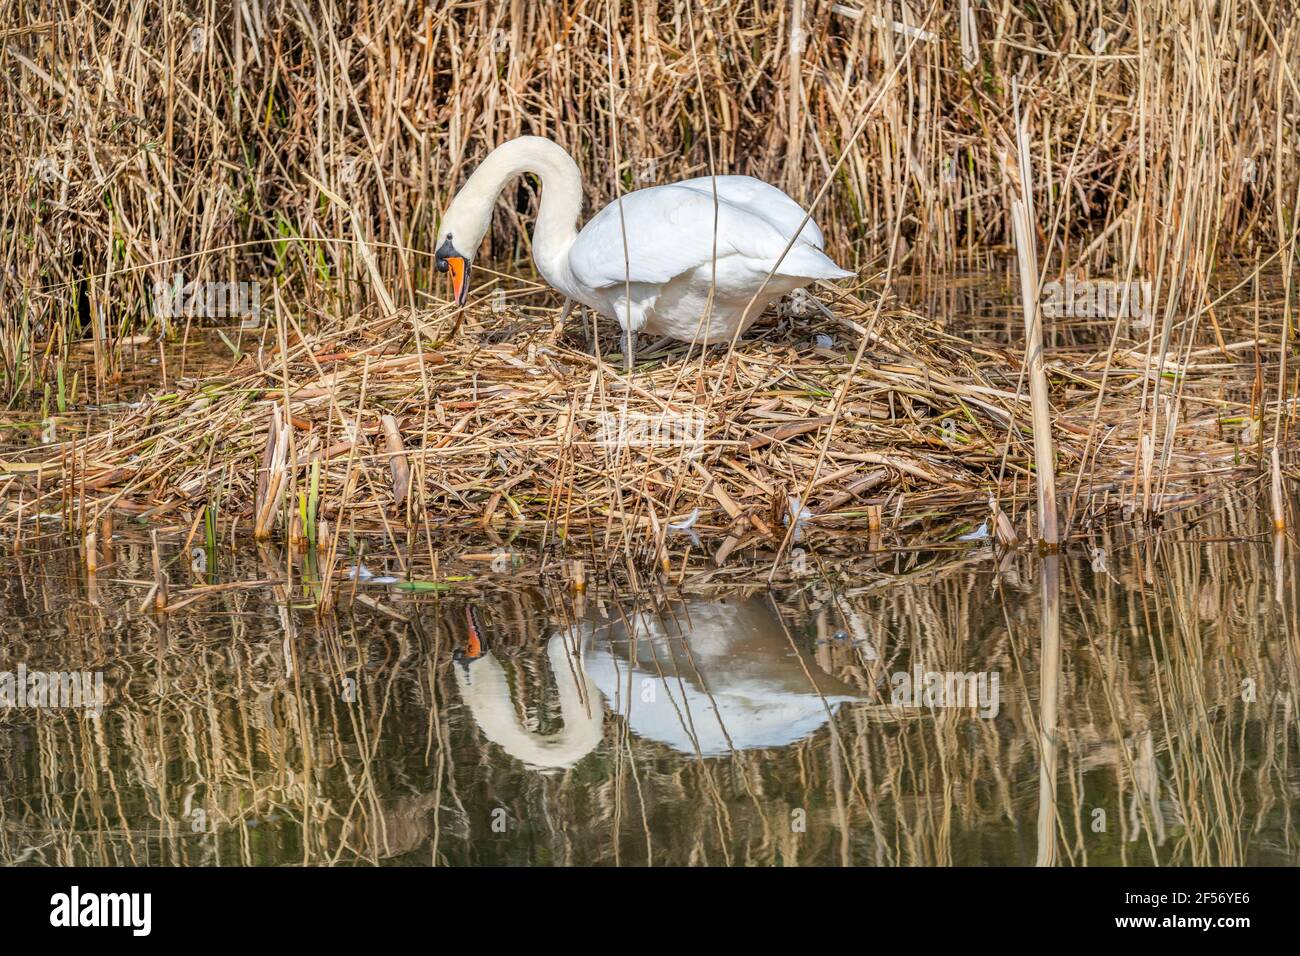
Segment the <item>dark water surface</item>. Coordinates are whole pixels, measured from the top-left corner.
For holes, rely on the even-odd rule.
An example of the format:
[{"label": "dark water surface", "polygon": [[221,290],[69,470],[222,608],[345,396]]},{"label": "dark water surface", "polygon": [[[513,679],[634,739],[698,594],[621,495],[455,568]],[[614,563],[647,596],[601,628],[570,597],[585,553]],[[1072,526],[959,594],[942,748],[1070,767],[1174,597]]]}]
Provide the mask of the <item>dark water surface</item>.
[{"label": "dark water surface", "polygon": [[[0,697],[0,864],[465,864],[1000,865],[1296,864],[1300,763],[1297,747],[1297,552],[1292,540],[1275,541],[1255,501],[1226,496],[1218,505],[1167,520],[1164,529],[1102,532],[1055,560],[1024,554],[1001,558],[979,541],[829,556],[770,591],[756,572],[751,582],[634,597],[596,586],[577,596],[534,557],[500,573],[481,562],[456,566],[454,541],[441,574],[449,590],[410,592],[373,580],[345,586],[338,611],[318,614],[309,566],[277,549],[219,555],[205,574],[175,539],[167,550],[174,611],[157,616],[146,599],[153,579],[149,538],[128,529],[115,536],[111,563],[89,581],[75,551],[29,550],[0,558],[0,674],[76,671],[102,675],[102,715],[91,717],[94,684],[77,707]],[[365,559],[382,578],[385,561]]]}]

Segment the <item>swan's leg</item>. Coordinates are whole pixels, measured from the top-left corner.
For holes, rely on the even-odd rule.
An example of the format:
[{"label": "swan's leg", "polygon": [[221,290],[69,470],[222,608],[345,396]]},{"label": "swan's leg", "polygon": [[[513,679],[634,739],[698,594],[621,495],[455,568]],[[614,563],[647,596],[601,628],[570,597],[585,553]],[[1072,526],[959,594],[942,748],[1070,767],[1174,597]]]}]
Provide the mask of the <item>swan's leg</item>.
[{"label": "swan's leg", "polygon": [[599,348],[598,335],[599,331],[596,322],[596,314],[592,309],[580,310],[580,314],[585,314],[584,328],[586,335],[586,352],[599,360]]},{"label": "swan's leg", "polygon": [[624,330],[624,356],[625,372],[630,375],[635,367],[636,337],[637,334],[635,330],[629,328]]},{"label": "swan's leg", "polygon": [[549,341],[553,344],[557,342],[563,330],[564,326],[574,307],[574,299],[566,297],[562,310],[555,322],[549,335]]},{"label": "swan's leg", "polygon": [[609,313],[624,329],[624,361],[626,373],[630,374],[635,366],[637,332],[646,326],[649,315],[653,309],[659,288],[642,283],[631,283],[624,296],[620,296],[612,301]]}]

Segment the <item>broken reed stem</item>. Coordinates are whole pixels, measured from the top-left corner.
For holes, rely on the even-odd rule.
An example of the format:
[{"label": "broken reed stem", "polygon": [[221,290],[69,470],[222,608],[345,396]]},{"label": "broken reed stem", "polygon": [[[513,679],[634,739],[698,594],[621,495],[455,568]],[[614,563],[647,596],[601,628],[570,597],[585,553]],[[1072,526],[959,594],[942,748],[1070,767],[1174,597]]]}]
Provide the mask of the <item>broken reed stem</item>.
[{"label": "broken reed stem", "polygon": [[157,530],[152,528],[151,532],[152,558],[152,565],[154,577],[154,586],[153,593],[155,610],[160,611],[165,611],[169,602],[168,593],[168,578],[163,568]]},{"label": "broken reed stem", "polygon": [[272,527],[279,510],[288,462],[287,458],[290,440],[289,430],[294,426],[282,416],[279,406],[273,405],[271,409],[272,420],[264,460],[268,469],[264,496],[258,508],[254,528],[254,539],[264,539],[270,537]]},{"label": "broken reed stem", "polygon": [[255,515],[261,513],[263,503],[267,495],[271,465],[274,456],[278,430],[278,408],[271,406],[271,413],[272,424],[267,433],[257,477],[257,481],[254,499],[254,505]]},{"label": "broken reed stem", "polygon": [[396,418],[390,414],[384,414],[380,419],[384,433],[386,450],[389,460],[394,500],[397,507],[404,510],[410,486],[410,468]]}]

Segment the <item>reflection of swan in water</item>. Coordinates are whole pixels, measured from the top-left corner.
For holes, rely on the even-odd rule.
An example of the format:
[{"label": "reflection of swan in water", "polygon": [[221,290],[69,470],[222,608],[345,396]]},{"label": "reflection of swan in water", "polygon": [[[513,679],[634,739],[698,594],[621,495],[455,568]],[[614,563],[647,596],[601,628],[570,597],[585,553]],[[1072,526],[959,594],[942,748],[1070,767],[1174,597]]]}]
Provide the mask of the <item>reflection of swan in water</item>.
[{"label": "reflection of swan in water", "polygon": [[791,642],[770,604],[760,598],[731,602],[689,599],[659,614],[639,613],[633,641],[623,618],[605,620],[589,615],[575,627],[577,652],[561,633],[551,638],[546,648],[560,699],[564,730],[547,737],[528,731],[520,724],[503,668],[485,647],[474,613],[469,611],[469,648],[455,668],[462,698],[486,737],[529,766],[554,768],[571,767],[601,742],[602,695],[638,737],[658,741],[680,752],[713,756],[740,750],[785,746],[805,738],[824,725],[843,702],[859,699],[848,686],[823,672],[809,656]]},{"label": "reflection of swan in water", "polygon": [[538,768],[563,769],[570,767],[597,747],[602,737],[603,705],[595,686],[583,671],[580,650],[572,654],[562,634],[554,635],[547,644],[547,654],[557,689],[563,726],[556,734],[544,735],[527,730],[523,725],[511,700],[509,684],[502,665],[488,650],[473,608],[467,610],[469,637],[467,652],[459,656],[454,670],[461,697],[484,736],[527,765]]},{"label": "reflection of swan in water", "polygon": [[662,612],[638,614],[632,641],[624,620],[601,621],[584,635],[586,669],[614,711],[625,717],[636,736],[659,741],[680,752],[712,756],[742,750],[785,746],[807,737],[828,722],[841,703],[859,699],[847,685],[825,673],[787,634],[771,605],[761,597],[728,602],[689,599]]}]

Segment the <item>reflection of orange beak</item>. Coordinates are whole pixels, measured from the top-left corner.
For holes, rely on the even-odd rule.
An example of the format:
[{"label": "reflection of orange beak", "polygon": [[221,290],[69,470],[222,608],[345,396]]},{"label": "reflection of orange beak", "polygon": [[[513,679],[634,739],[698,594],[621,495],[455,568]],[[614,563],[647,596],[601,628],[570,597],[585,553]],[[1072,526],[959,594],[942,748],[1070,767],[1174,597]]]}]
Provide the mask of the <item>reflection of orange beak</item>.
[{"label": "reflection of orange beak", "polygon": [[463,257],[447,257],[447,262],[452,279],[454,299],[457,305],[464,305],[469,291],[469,264]]},{"label": "reflection of orange beak", "polygon": [[477,614],[473,608],[466,606],[466,613],[468,637],[465,655],[468,659],[474,660],[480,657],[484,651],[481,630]]}]

